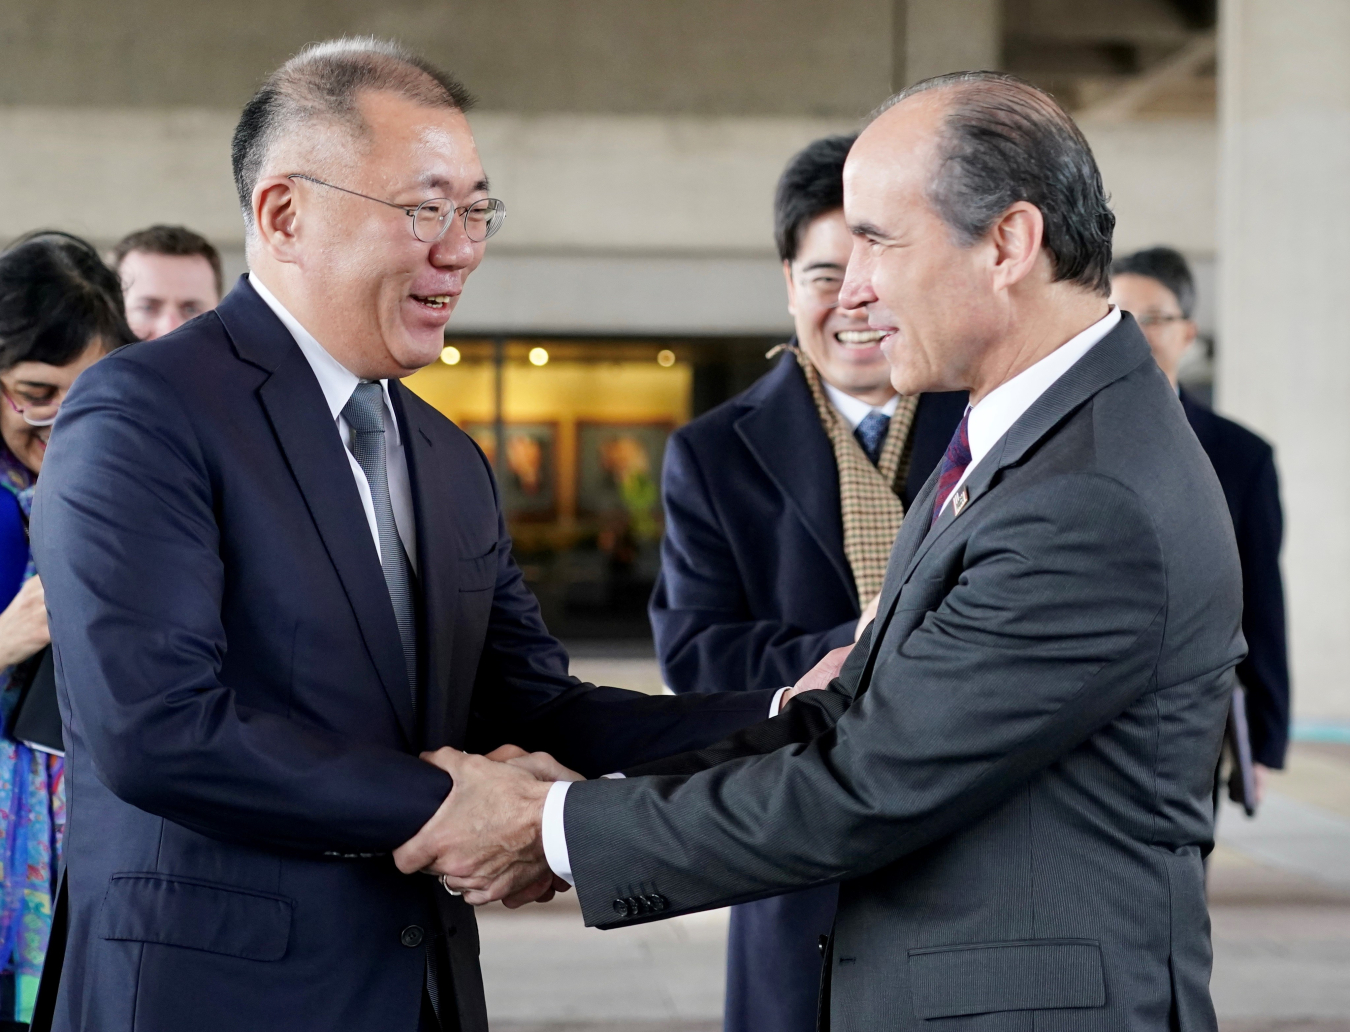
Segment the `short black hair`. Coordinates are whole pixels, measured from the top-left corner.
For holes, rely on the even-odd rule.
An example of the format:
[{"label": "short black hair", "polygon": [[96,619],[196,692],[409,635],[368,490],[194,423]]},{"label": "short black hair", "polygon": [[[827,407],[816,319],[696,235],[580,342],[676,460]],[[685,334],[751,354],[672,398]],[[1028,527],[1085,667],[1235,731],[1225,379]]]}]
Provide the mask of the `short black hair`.
[{"label": "short black hair", "polygon": [[774,235],[780,257],[785,262],[795,261],[800,245],[801,237],[809,223],[818,217],[843,207],[843,168],[851,146],[856,139],[856,135],[826,137],[815,141],[796,154],[788,163],[777,184],[774,202]]},{"label": "short black hair", "polygon": [[1022,200],[1040,209],[1044,222],[1043,246],[1052,260],[1055,281],[1069,281],[1107,296],[1115,220],[1091,149],[1078,126],[1050,95],[1018,77],[1002,73],[981,71],[951,73],[924,80],[893,96],[874,116],[919,93],[941,89],[951,94],[929,193],[930,203],[964,246],[981,238],[1008,207]]},{"label": "short black hair", "polygon": [[317,121],[343,125],[357,135],[365,128],[357,104],[360,94],[367,91],[388,91],[425,105],[468,111],[474,98],[460,82],[416,56],[398,44],[373,37],[340,38],[309,45],[271,74],[243,109],[232,139],[232,170],[247,229],[252,229],[252,192],[262,172],[268,150],[276,139]]},{"label": "short black hair", "polygon": [[129,234],[117,243],[112,250],[113,267],[120,273],[122,263],[128,254],[135,252],[181,257],[201,257],[207,261],[213,272],[217,298],[223,297],[223,267],[219,252],[208,240],[186,227],[158,224]]},{"label": "short black hair", "polygon": [[1131,274],[1150,278],[1156,281],[1173,293],[1184,317],[1190,319],[1193,313],[1196,296],[1194,281],[1189,265],[1183,255],[1175,249],[1164,246],[1156,246],[1134,252],[1114,262],[1111,269],[1112,275]]},{"label": "short black hair", "polygon": [[121,285],[116,273],[104,263],[96,249],[84,240],[66,233],[48,230],[30,233],[0,253],[0,372],[27,360],[61,367],[77,359],[97,340],[109,351],[136,340],[125,319]]}]

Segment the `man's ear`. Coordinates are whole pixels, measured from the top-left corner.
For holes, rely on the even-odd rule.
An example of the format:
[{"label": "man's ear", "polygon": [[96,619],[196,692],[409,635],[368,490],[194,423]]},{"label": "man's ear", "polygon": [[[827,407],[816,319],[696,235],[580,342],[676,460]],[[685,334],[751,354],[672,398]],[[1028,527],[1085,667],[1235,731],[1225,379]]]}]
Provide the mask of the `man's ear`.
[{"label": "man's ear", "polygon": [[789,314],[795,318],[796,314],[796,290],[790,261],[784,260],[782,266],[785,279],[788,301],[787,307]]},{"label": "man's ear", "polygon": [[994,289],[1007,289],[1026,278],[1035,267],[1041,256],[1044,232],[1044,218],[1039,208],[1025,201],[1019,201],[1010,206],[995,222],[986,235],[994,248],[993,281]]},{"label": "man's ear", "polygon": [[278,262],[293,263],[297,260],[297,233],[299,226],[298,193],[292,180],[283,176],[273,176],[259,181],[253,192],[252,202],[257,245]]}]

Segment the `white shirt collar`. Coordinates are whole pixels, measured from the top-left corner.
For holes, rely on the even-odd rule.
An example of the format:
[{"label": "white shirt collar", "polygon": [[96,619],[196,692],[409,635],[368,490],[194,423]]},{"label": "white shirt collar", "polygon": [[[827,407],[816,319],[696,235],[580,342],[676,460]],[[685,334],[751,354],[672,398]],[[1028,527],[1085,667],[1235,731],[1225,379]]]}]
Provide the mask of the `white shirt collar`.
[{"label": "white shirt collar", "polygon": [[821,378],[821,383],[832,405],[854,430],[871,411],[878,411],[891,418],[896,411],[899,399],[897,394],[882,406],[875,407],[839,389]]},{"label": "white shirt collar", "polygon": [[1108,314],[1039,361],[986,395],[977,405],[969,409],[968,434],[972,460],[967,469],[967,475],[1041,395],[1117,325],[1121,318],[1120,310],[1113,305]]},{"label": "white shirt collar", "polygon": [[[282,304],[262,282],[249,273],[249,281],[255,291],[276,315],[291,334],[312,368],[322,390],[333,418],[337,420],[361,380],[330,354]],[[387,427],[392,424],[394,436],[392,443],[396,446],[400,443],[398,425],[389,395],[388,380],[380,380],[390,419],[386,421]]]}]

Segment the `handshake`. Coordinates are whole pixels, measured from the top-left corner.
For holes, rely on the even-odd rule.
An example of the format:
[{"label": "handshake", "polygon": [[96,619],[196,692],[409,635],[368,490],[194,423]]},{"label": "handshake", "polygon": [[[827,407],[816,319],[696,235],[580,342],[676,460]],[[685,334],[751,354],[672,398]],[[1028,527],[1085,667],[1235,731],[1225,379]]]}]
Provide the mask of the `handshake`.
[{"label": "handshake", "polygon": [[512,909],[530,902],[546,902],[571,886],[552,872],[545,857],[542,834],[544,804],[552,782],[586,780],[544,752],[528,753],[513,745],[505,745],[482,757],[446,747],[420,756],[450,774],[454,786],[436,812],[416,834],[394,852],[395,863],[404,874],[419,872],[439,876],[443,886],[475,906],[499,900]]},{"label": "handshake", "polygon": [[[544,752],[527,753],[515,745],[504,745],[482,757],[447,747],[420,755],[422,759],[446,771],[453,780],[452,790],[424,827],[393,853],[396,865],[405,875],[419,872],[439,876],[443,886],[476,906],[499,900],[512,909],[530,902],[546,902],[572,886],[549,868],[543,841],[543,817],[546,799],[553,782],[586,780]],[[839,672],[852,646],[833,650],[778,699],[778,712],[798,693],[825,688]]]}]

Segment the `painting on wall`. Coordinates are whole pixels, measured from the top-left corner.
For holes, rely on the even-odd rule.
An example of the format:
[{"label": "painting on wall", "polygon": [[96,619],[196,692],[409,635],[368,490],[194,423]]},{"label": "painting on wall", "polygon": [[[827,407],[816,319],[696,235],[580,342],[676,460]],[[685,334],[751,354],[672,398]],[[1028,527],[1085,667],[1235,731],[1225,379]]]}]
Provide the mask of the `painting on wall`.
[{"label": "painting on wall", "polygon": [[578,422],[577,427],[577,505],[579,515],[598,517],[606,524],[606,536],[620,535],[639,545],[659,540],[663,523],[660,493],[661,469],[666,443],[673,429],[670,422]]},{"label": "painting on wall", "polygon": [[505,428],[505,463],[499,467],[496,458],[496,440],[495,425],[490,422],[472,422],[464,424],[464,429],[485,452],[489,460],[498,471],[503,507],[508,518],[532,521],[551,521],[557,518],[557,424],[550,422],[524,423],[506,423]]}]

